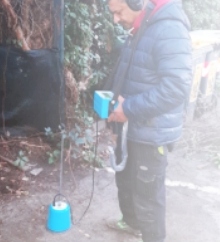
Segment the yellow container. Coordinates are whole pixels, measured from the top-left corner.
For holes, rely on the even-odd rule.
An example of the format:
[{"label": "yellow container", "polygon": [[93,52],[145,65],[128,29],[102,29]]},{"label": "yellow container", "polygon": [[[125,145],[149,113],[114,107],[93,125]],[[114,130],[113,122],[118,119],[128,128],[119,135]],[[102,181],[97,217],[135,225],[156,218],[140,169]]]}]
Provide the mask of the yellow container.
[{"label": "yellow container", "polygon": [[211,44],[212,45],[219,45],[220,43],[220,31],[218,30],[199,30],[197,31],[193,31],[190,33],[192,41],[193,47],[195,49],[197,49]]}]

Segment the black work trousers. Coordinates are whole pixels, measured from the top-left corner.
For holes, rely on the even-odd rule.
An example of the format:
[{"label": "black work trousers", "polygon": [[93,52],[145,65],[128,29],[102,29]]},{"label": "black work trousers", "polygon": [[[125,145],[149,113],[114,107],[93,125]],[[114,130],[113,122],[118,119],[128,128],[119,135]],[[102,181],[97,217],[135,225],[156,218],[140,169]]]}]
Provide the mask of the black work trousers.
[{"label": "black work trousers", "polygon": [[[127,224],[136,229],[140,229],[142,233],[143,242],[163,242],[165,238],[165,183],[164,185],[165,177],[165,172],[167,164],[167,150],[165,146],[163,148],[164,155],[159,152],[158,147],[154,147],[149,145],[128,141],[127,143],[128,157],[126,168],[121,172],[116,172],[116,182],[118,189],[119,206],[123,215],[123,219]],[[116,154],[117,162],[121,162],[121,148],[119,144],[121,143],[120,137],[118,137],[118,144],[115,152]]]}]

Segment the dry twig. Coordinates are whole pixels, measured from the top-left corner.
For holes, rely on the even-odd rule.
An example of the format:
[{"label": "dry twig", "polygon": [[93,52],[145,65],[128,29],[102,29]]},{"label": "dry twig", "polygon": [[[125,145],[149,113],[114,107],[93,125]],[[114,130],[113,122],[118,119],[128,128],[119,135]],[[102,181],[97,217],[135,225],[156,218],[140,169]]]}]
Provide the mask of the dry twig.
[{"label": "dry twig", "polygon": [[0,159],[1,159],[7,162],[11,165],[14,166],[19,169],[23,171],[25,170],[21,167],[15,165],[13,161],[1,155],[0,154]]},{"label": "dry twig", "polygon": [[21,41],[22,45],[22,49],[25,51],[31,50],[30,49],[25,39],[24,34],[21,28],[18,23],[18,19],[16,13],[15,13],[13,8],[10,3],[9,0],[2,0],[2,5],[6,12],[8,17],[8,27],[12,29],[14,32],[16,36],[17,40]]}]

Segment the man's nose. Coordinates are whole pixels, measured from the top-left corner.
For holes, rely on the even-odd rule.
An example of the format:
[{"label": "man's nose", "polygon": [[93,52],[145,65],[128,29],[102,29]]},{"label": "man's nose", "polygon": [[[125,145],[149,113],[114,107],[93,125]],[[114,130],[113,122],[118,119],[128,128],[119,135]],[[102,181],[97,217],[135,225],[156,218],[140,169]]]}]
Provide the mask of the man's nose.
[{"label": "man's nose", "polygon": [[114,22],[115,24],[119,23],[120,19],[117,15],[114,15]]}]

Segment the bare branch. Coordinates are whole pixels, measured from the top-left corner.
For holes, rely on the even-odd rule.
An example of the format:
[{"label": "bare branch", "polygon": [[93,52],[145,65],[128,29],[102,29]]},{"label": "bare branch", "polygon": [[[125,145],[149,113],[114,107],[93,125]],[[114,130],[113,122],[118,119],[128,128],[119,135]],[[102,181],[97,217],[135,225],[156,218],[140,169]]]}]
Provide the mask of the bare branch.
[{"label": "bare branch", "polygon": [[21,41],[22,45],[22,49],[25,51],[31,50],[30,49],[24,37],[24,34],[21,28],[18,23],[18,19],[16,13],[15,13],[13,8],[10,3],[9,0],[2,0],[2,5],[6,12],[8,17],[8,27],[12,29],[14,32],[16,36],[17,40]]},{"label": "bare branch", "polygon": [[7,162],[13,166],[14,166],[19,169],[23,171],[25,170],[21,167],[15,165],[14,163],[15,162],[11,160],[1,155],[0,154],[0,159],[1,159]]}]

